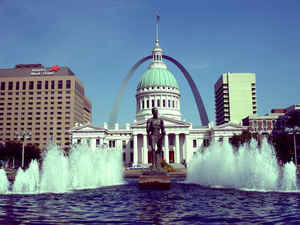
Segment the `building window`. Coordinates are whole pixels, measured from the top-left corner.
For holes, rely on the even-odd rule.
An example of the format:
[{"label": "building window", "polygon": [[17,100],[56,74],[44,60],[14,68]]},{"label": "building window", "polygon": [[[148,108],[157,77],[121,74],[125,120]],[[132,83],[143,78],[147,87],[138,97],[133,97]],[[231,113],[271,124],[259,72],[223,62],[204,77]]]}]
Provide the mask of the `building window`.
[{"label": "building window", "polygon": [[167,106],[166,105],[165,99],[163,99],[163,107]]},{"label": "building window", "polygon": [[133,149],[133,140],[131,140],[130,143],[130,148]]},{"label": "building window", "polygon": [[160,100],[158,98],[157,103],[157,107],[160,107]]},{"label": "building window", "polygon": [[168,100],[168,108],[172,107],[171,106],[171,102],[172,101]]},{"label": "building window", "polygon": [[37,81],[37,89],[41,89],[42,87],[42,81]]},{"label": "building window", "polygon": [[5,82],[1,82],[1,90],[5,90]]},{"label": "building window", "polygon": [[110,140],[109,143],[109,148],[115,148],[115,140]]},{"label": "building window", "polygon": [[134,158],[133,153],[134,152],[131,152],[130,155],[130,161],[133,162],[133,156]]},{"label": "building window", "polygon": [[26,90],[26,81],[23,81],[22,85],[22,89],[25,90]]},{"label": "building window", "polygon": [[152,99],[152,109],[154,107],[155,103],[154,99],[153,101]]},{"label": "building window", "polygon": [[29,88],[30,90],[34,89],[34,81],[29,81]]},{"label": "building window", "polygon": [[63,87],[63,82],[64,81],[60,80],[58,82],[58,89],[62,89]]},{"label": "building window", "polygon": [[193,148],[196,148],[197,146],[197,140],[194,139],[193,142]]},{"label": "building window", "polygon": [[149,100],[147,100],[147,108],[149,108]]},{"label": "building window", "polygon": [[123,140],[122,143],[122,148],[125,149],[126,149],[126,140]]},{"label": "building window", "polygon": [[55,81],[53,79],[51,82],[51,89],[55,89]]},{"label": "building window", "polygon": [[100,144],[100,139],[98,137],[96,140],[96,146],[99,146]]},{"label": "building window", "polygon": [[48,89],[49,82],[47,81],[45,81],[45,87],[44,85],[45,89]]},{"label": "building window", "polygon": [[11,80],[8,84],[8,90],[12,90],[13,88],[13,82]]},{"label": "building window", "polygon": [[66,83],[66,88],[69,89],[71,88],[71,80],[67,80]]}]

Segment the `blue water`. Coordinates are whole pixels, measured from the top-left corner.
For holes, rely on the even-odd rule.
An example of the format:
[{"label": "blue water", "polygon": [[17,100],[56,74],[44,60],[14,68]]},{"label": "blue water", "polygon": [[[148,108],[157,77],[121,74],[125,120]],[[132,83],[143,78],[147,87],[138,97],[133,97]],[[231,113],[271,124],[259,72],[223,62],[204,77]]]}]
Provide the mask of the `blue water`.
[{"label": "blue water", "polygon": [[48,193],[31,195],[13,194],[0,195],[0,224],[179,224],[283,224],[300,224],[300,193],[268,192],[244,191],[235,189],[213,188],[206,187],[194,184],[189,184],[174,180],[170,190],[140,190],[137,184],[137,180],[129,180],[127,184],[99,188],[74,191],[61,194]]}]

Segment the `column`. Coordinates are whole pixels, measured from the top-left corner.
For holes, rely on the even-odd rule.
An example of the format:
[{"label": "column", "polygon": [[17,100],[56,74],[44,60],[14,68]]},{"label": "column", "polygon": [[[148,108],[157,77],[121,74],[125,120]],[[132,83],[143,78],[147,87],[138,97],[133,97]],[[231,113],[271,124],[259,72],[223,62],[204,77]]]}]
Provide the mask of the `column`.
[{"label": "column", "polygon": [[186,134],[185,137],[185,144],[184,148],[186,152],[186,160],[187,164],[189,162],[191,158],[193,153],[191,152],[192,146],[190,146],[190,142],[189,139],[190,139],[189,135]]},{"label": "column", "polygon": [[148,164],[148,150],[147,139],[147,135],[143,135],[143,162],[144,164]]},{"label": "column", "polygon": [[90,140],[90,144],[92,151],[95,151],[96,149],[96,138],[91,138]]},{"label": "column", "polygon": [[179,140],[179,134],[175,134],[175,160],[174,158],[175,163],[180,163],[180,155]]},{"label": "column", "polygon": [[133,135],[133,165],[137,165],[138,163],[138,154],[137,139],[137,135]]},{"label": "column", "polygon": [[169,146],[168,135],[167,132],[164,138],[164,149],[165,149],[164,153],[164,157],[166,162],[169,163]]},{"label": "column", "polygon": [[104,138],[100,138],[99,136],[99,144],[102,149],[104,142]]}]

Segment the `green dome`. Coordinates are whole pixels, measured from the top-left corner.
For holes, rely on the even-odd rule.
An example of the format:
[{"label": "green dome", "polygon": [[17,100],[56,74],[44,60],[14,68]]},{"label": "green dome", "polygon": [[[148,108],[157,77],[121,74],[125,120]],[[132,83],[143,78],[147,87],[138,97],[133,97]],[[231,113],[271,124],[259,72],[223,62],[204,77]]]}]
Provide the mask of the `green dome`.
[{"label": "green dome", "polygon": [[147,87],[148,86],[171,86],[179,89],[177,82],[174,76],[171,72],[166,69],[162,68],[150,68],[146,71],[145,71],[140,80],[137,88]]}]

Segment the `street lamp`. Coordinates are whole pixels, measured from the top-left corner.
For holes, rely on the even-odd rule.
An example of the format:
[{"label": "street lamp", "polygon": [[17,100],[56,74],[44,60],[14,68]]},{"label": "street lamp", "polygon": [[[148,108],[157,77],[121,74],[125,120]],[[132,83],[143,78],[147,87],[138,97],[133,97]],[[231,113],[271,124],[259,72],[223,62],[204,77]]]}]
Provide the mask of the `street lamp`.
[{"label": "street lamp", "polygon": [[295,163],[297,169],[297,159],[296,144],[296,134],[300,134],[300,128],[299,126],[295,126],[291,128],[285,128],[285,132],[289,133],[287,134],[291,134],[293,135],[294,147]]},{"label": "street lamp", "polygon": [[18,138],[22,140],[22,168],[24,168],[24,149],[25,139],[27,139],[31,137],[31,132],[26,130],[21,130],[23,131],[16,131],[15,134]]}]

